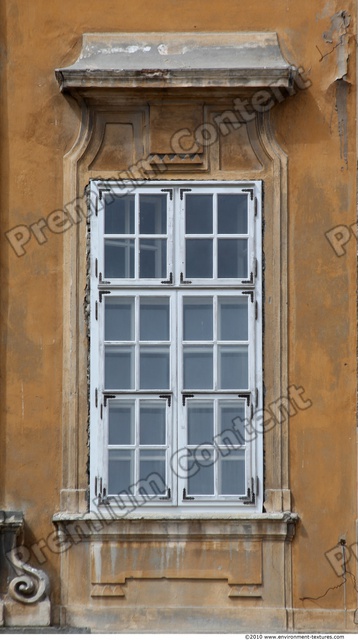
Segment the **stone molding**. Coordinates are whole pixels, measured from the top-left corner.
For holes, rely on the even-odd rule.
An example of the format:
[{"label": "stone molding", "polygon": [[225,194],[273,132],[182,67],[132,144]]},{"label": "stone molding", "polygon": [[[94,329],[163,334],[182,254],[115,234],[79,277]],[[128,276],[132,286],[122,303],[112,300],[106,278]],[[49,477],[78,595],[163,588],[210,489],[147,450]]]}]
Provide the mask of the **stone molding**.
[{"label": "stone molding", "polygon": [[49,598],[50,586],[49,579],[45,572],[29,565],[21,556],[22,548],[17,546],[23,537],[24,520],[22,512],[10,512],[0,511],[1,571],[1,578],[3,598],[0,602],[0,626],[11,627],[20,625],[35,626],[50,626],[51,607]]},{"label": "stone molding", "polygon": [[185,87],[247,87],[256,89],[269,86],[285,88],[290,92],[298,69],[283,59],[276,32],[246,32],[204,33],[101,33],[83,34],[82,49],[79,57],[73,65],[56,70],[56,76],[62,91],[83,93],[94,87],[117,89],[136,87],[179,89]]}]

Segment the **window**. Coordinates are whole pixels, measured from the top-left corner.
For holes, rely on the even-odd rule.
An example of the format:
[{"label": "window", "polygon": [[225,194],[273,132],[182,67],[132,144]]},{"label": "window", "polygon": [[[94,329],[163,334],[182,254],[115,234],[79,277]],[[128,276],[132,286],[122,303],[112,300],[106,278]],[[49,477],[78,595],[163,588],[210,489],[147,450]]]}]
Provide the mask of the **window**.
[{"label": "window", "polygon": [[90,354],[91,498],[117,506],[128,503],[144,509],[159,507],[184,511],[195,509],[257,509],[261,500],[258,477],[262,477],[262,447],[257,408],[262,400],[261,298],[261,183],[191,183],[153,182],[137,188],[113,182],[91,181],[91,299]]}]

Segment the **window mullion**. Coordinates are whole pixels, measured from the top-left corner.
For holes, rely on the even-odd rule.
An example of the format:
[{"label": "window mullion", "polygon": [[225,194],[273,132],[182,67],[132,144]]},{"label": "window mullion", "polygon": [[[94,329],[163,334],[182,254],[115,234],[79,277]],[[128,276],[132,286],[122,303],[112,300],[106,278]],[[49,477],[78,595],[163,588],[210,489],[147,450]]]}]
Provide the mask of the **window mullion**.
[{"label": "window mullion", "polygon": [[218,304],[217,300],[218,296],[216,295],[212,295],[213,303],[213,390],[217,391],[219,385],[218,366],[219,363],[218,356]]},{"label": "window mullion", "polygon": [[134,257],[135,263],[134,274],[134,278],[137,282],[139,279],[139,229],[139,220],[140,216],[139,207],[139,193],[138,190],[135,194],[135,219],[134,217],[135,223],[135,242]]},{"label": "window mullion", "polygon": [[218,278],[218,240],[217,236],[218,230],[218,210],[217,197],[217,193],[213,193],[213,278],[215,282]]}]

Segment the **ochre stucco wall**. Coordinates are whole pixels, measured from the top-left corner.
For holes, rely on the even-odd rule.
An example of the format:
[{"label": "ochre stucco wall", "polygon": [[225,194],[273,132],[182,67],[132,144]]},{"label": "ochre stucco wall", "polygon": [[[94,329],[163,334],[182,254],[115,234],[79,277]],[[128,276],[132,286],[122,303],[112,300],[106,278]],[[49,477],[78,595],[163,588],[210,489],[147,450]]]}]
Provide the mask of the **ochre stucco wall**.
[{"label": "ochre stucco wall", "polygon": [[[343,588],[333,590],[316,603],[301,598],[321,595],[340,581],[323,555],[344,536],[349,544],[355,543],[356,489],[355,395],[356,391],[356,301],[355,238],[345,245],[346,254],[338,258],[324,234],[336,225],[353,225],[355,218],[355,15],[355,3],[317,0],[257,2],[225,0],[220,2],[192,0],[117,1],[87,2],[6,0],[0,8],[2,92],[0,105],[1,123],[0,171],[1,227],[1,308],[0,507],[24,511],[26,523],[26,541],[30,545],[52,532],[51,517],[60,507],[62,441],[61,437],[62,369],[62,236],[51,235],[47,243],[28,242],[25,256],[17,258],[3,233],[19,224],[30,224],[63,206],[63,157],[78,136],[78,107],[60,94],[53,69],[71,64],[79,55],[82,32],[141,31],[277,31],[285,58],[304,69],[312,84],[310,88],[276,106],[272,114],[277,139],[288,156],[289,346],[289,382],[304,387],[313,407],[292,418],[290,428],[290,483],[294,510],[301,516],[293,543],[293,607],[316,610],[317,620],[311,623],[318,628],[325,614],[317,608],[344,609]],[[53,603],[60,605],[59,558],[52,553],[44,567],[51,578]],[[352,16],[346,34],[324,38],[331,27],[331,17],[342,9]],[[342,67],[337,64],[343,47],[336,47],[338,36],[347,44],[347,75],[341,77]],[[356,609],[356,593],[348,580],[346,608]]]}]

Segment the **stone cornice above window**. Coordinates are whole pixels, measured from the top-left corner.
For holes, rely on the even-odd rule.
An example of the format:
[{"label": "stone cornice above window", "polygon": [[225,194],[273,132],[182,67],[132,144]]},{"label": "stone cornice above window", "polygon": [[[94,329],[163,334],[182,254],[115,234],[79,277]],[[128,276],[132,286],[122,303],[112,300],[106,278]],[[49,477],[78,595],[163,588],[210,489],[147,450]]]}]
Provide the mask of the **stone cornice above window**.
[{"label": "stone cornice above window", "polygon": [[56,77],[63,92],[88,94],[91,89],[146,88],[162,89],[205,88],[240,88],[251,91],[261,88],[277,87],[291,92],[295,79],[298,75],[298,69],[286,61],[282,54],[276,32],[248,32],[194,33],[106,33],[83,34],[81,55],[72,66],[56,69]]}]

